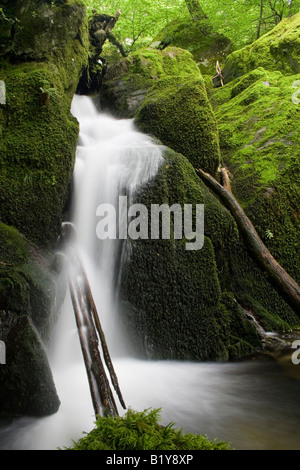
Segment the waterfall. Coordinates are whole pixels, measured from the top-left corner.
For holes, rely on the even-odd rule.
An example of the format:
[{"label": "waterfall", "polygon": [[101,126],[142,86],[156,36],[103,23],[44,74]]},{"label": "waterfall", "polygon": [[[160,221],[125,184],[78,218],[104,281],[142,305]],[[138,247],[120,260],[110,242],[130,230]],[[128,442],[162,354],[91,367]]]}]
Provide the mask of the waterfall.
[{"label": "waterfall", "polygon": [[[110,204],[117,207],[119,195],[126,196],[130,205],[138,188],[154,176],[163,160],[161,146],[156,144],[150,137],[136,131],[132,120],[118,120],[98,113],[90,98],[75,96],[71,110],[80,123],[80,136],[74,173],[74,190],[69,224],[74,228],[76,239],[72,249],[79,253],[87,272],[104,331],[126,405],[138,411],[150,408],[161,408],[163,425],[174,421],[178,428],[184,427],[184,431],[207,435],[211,439],[230,441],[238,449],[299,449],[300,436],[299,429],[300,416],[299,383],[288,378],[276,362],[255,360],[231,363],[192,363],[176,361],[144,361],[127,355],[126,345],[122,344],[117,312],[118,277],[122,265],[130,254],[130,241],[123,238],[100,240],[97,234],[97,210],[100,204]],[[67,447],[93,429],[95,419],[70,296],[68,292],[53,336],[53,341],[48,355],[61,404],[59,411],[54,415],[43,418],[22,418],[0,426],[0,449],[24,450],[43,450]]]},{"label": "waterfall", "polygon": [[[87,271],[95,301],[100,310],[102,322],[109,348],[114,355],[123,354],[121,341],[122,335],[118,328],[118,320],[116,316],[116,301],[120,271],[130,252],[130,241],[124,232],[120,238],[120,233],[127,224],[126,220],[128,207],[133,203],[135,194],[139,187],[156,175],[159,166],[163,160],[161,146],[156,144],[150,137],[139,132],[135,129],[133,120],[117,120],[107,115],[98,113],[91,99],[85,96],[75,96],[72,105],[72,114],[78,119],[80,126],[80,135],[74,172],[74,189],[72,211],[72,223],[75,228],[76,244],[76,249],[79,253]],[[105,208],[110,207],[115,208],[116,220],[110,220],[117,237],[101,239],[97,235],[97,224],[101,219],[97,215],[97,211],[100,205]],[[126,201],[126,207],[119,208],[120,197]]]}]

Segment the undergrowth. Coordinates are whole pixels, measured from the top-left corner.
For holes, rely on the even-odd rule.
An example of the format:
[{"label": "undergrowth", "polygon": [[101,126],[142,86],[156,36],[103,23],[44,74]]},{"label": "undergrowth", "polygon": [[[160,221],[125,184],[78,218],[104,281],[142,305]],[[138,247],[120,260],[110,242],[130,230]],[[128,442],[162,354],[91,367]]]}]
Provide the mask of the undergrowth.
[{"label": "undergrowth", "polygon": [[123,417],[100,417],[95,421],[96,426],[91,432],[77,442],[70,448],[65,450],[178,450],[230,450],[231,448],[229,443],[214,440],[210,441],[206,436],[183,433],[183,429],[174,429],[174,422],[165,426],[159,425],[160,415],[160,409],[149,409],[139,412],[129,409]]}]

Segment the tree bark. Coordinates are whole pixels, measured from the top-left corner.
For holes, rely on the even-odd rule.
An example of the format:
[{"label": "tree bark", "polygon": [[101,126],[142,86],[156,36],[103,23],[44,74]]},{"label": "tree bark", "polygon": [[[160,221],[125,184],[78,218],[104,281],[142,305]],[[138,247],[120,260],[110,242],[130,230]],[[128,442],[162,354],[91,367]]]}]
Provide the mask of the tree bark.
[{"label": "tree bark", "polygon": [[102,360],[99,349],[98,334],[101,343],[104,359],[112,380],[113,385],[117,393],[123,408],[126,408],[119,386],[116,374],[114,370],[100,322],[88,280],[83,266],[79,260],[75,255],[71,255],[70,260],[70,265],[71,273],[69,277],[69,287],[79,335],[81,347],[87,373],[94,410],[96,415],[111,416],[118,416],[118,411],[110,386]]},{"label": "tree bark", "polygon": [[198,0],[185,0],[186,5],[193,20],[194,21],[199,21],[203,19],[207,19],[207,16],[201,6]]},{"label": "tree bark", "polygon": [[259,39],[260,35],[262,21],[263,15],[264,0],[260,0],[260,12],[257,28],[257,32],[256,39]]},{"label": "tree bark", "polygon": [[254,259],[262,268],[265,271],[271,282],[287,303],[295,312],[300,317],[300,287],[294,280],[273,257],[258,235],[254,227],[231,192],[226,189],[221,185],[210,175],[199,169],[197,172],[201,178],[215,193],[229,210],[234,218],[242,235],[247,243],[247,246]]},{"label": "tree bark", "polygon": [[115,371],[113,365],[107,345],[105,337],[100,321],[97,309],[95,304],[86,272],[81,263],[80,268],[82,273],[84,281],[84,286],[87,299],[87,304],[90,311],[98,333],[100,340],[104,358],[107,367],[110,374],[111,380],[118,397],[123,408],[126,409],[126,407],[119,385],[117,376]]},{"label": "tree bark", "polygon": [[98,398],[97,390],[95,386],[91,369],[88,364],[89,364],[89,354],[88,349],[85,343],[85,336],[83,332],[83,325],[81,320],[81,316],[76,294],[76,291],[72,280],[69,278],[69,286],[71,298],[75,315],[76,323],[80,341],[81,348],[83,356],[87,374],[90,391],[94,410],[96,416],[101,414],[101,405]]}]

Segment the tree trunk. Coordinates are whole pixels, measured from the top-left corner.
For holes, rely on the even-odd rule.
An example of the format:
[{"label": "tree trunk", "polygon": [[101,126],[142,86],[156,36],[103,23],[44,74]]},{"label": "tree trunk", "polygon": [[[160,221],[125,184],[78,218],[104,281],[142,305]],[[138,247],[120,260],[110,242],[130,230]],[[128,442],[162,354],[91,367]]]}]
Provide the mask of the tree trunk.
[{"label": "tree trunk", "polygon": [[186,5],[193,20],[194,21],[199,21],[203,19],[207,19],[207,16],[201,6],[198,0],[185,0]]},{"label": "tree trunk", "polygon": [[264,1],[262,0],[260,0],[260,12],[257,28],[257,32],[256,39],[259,39],[261,30],[261,27],[263,15],[263,11]]},{"label": "tree trunk", "polygon": [[197,171],[202,180],[213,190],[226,206],[229,210],[234,218],[242,235],[247,243],[247,246],[255,261],[258,262],[269,278],[271,282],[288,304],[295,312],[300,317],[300,287],[273,257],[258,235],[254,227],[231,192],[227,190],[222,186],[210,175],[204,172],[201,169]]}]

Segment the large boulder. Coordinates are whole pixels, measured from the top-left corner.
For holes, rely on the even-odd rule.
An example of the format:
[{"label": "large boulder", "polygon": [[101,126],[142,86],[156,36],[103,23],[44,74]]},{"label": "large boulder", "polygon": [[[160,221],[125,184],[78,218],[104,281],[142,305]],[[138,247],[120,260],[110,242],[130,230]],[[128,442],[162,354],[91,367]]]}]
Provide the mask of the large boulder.
[{"label": "large boulder", "polygon": [[100,93],[100,107],[105,112],[109,112],[118,117],[127,118],[135,118],[135,123],[140,130],[157,138],[165,145],[186,156],[196,168],[201,168],[214,174],[219,164],[220,159],[217,128],[212,109],[208,100],[204,80],[191,54],[186,50],[170,47],[161,51],[147,48],[132,54],[113,65],[104,77]]},{"label": "large boulder", "polygon": [[44,0],[2,0],[0,12],[0,166],[0,339],[6,346],[6,364],[1,366],[0,415],[43,415],[57,412],[59,402],[45,350],[52,325],[63,297],[65,284],[60,287],[51,252],[60,232],[63,215],[68,200],[78,137],[78,123],[70,112],[71,102],[81,74],[88,60],[88,30],[84,4],[78,0],[56,0],[51,2]]},{"label": "large boulder", "polygon": [[231,174],[232,190],[253,223],[260,236],[276,259],[298,283],[300,281],[299,264],[299,207],[300,199],[299,176],[299,153],[300,135],[298,126],[300,109],[298,95],[300,74],[284,76],[280,71],[272,72],[259,68],[221,88],[215,89],[211,101],[214,106],[219,129],[221,150],[224,161]]},{"label": "large boulder", "polygon": [[[166,204],[171,208],[173,204],[179,204],[183,210],[185,204],[191,204],[195,210],[196,204],[204,204],[204,243],[202,248],[195,250],[186,250],[187,238],[175,239],[174,222],[171,222],[171,234],[169,239],[130,240],[130,258],[122,273],[120,295],[120,315],[124,320],[124,327],[130,339],[129,344],[135,344],[140,356],[153,359],[224,360],[242,357],[262,347],[261,338],[253,323],[248,322],[247,314],[253,313],[268,331],[288,331],[297,321],[294,315],[248,254],[231,215],[200,180],[190,162],[183,156],[165,147],[163,155],[164,159],[155,178],[142,188],[135,198],[136,202],[146,205],[150,214],[152,204]],[[151,226],[155,221],[150,219]]]},{"label": "large boulder", "polygon": [[192,55],[202,74],[213,76],[216,71],[216,62],[219,61],[222,65],[229,53],[232,52],[232,45],[230,40],[221,34],[214,32],[208,20],[204,19],[199,22],[195,22],[188,19],[175,20],[167,24],[163,30],[155,37],[151,46],[162,50],[166,47],[171,46],[188,50]]},{"label": "large boulder", "polygon": [[[1,167],[0,184],[0,219],[10,225],[14,225],[31,240],[41,245],[48,246],[52,244],[60,230],[63,211],[68,197],[68,193],[73,167],[78,136],[78,122],[70,115],[70,106],[83,66],[87,59],[87,29],[84,6],[80,1],[59,3],[17,0],[4,7],[3,11],[10,20],[15,22],[11,31],[10,42],[0,56],[0,77],[5,87],[5,99],[0,106],[0,163]],[[0,34],[7,34],[7,22],[0,22]]]},{"label": "large boulder", "polygon": [[242,76],[255,69],[262,67],[270,71],[281,71],[282,73],[292,75],[300,72],[300,12],[297,15],[283,20],[273,29],[251,44],[234,52],[227,57],[223,72],[225,83]]},{"label": "large boulder", "polygon": [[17,230],[0,222],[0,338],[5,346],[5,355],[4,362],[1,366],[0,385],[0,416],[9,416],[30,415],[37,416],[51,414],[57,411],[60,404],[45,350],[52,324],[55,320],[63,295],[62,290],[60,295],[56,283],[56,273],[52,266],[51,257],[46,257],[40,249],[27,241]]},{"label": "large boulder", "polygon": [[104,75],[100,91],[100,103],[102,111],[108,111],[120,118],[131,118],[135,116],[149,90],[160,78],[179,75],[194,77],[199,77],[199,71],[190,53],[182,49],[174,48],[168,48],[162,52],[151,48],[146,48],[132,53],[127,57],[121,59],[112,65],[108,67],[106,74]]},{"label": "large boulder", "polygon": [[152,134],[174,150],[186,156],[195,168],[200,168],[215,175],[220,162],[219,139],[216,121],[210,104],[208,100],[204,81],[201,75],[197,77],[179,76],[160,79],[149,91],[136,115],[135,122],[139,129],[148,134]]}]

